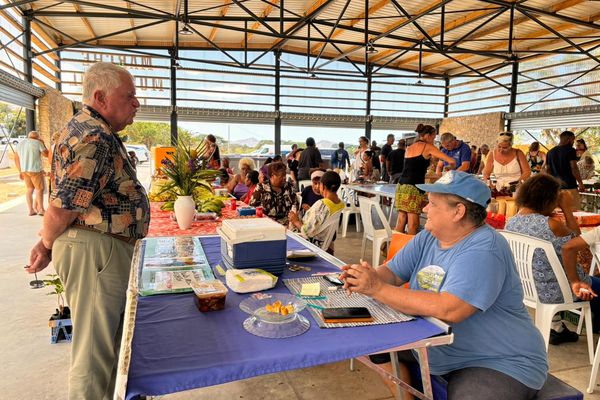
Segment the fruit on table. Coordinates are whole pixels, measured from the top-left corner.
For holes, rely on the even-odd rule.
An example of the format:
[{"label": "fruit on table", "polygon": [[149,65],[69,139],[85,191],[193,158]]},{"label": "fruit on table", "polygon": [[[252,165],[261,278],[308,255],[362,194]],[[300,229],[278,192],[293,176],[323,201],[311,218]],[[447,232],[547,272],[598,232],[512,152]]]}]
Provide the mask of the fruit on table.
[{"label": "fruit on table", "polygon": [[278,300],[274,302],[274,303],[265,305],[265,309],[269,312],[276,313],[284,316],[294,312],[294,306],[291,304],[284,305]]}]

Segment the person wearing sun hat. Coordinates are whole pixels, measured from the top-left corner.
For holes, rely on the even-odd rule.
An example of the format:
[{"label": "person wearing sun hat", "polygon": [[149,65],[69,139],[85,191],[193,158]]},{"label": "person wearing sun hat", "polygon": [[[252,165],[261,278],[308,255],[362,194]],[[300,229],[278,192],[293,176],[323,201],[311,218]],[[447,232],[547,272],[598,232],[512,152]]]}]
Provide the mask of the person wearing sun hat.
[{"label": "person wearing sun hat", "polygon": [[[541,334],[534,325],[523,303],[523,292],[512,253],[505,239],[485,223],[487,205],[491,196],[490,189],[473,175],[459,171],[449,171],[433,184],[418,184],[418,188],[428,193],[429,203],[424,209],[427,215],[425,229],[418,234],[386,264],[374,267],[365,262],[341,267],[344,271],[341,277],[348,291],[365,294],[406,314],[435,317],[451,325],[455,336],[452,345],[428,348],[430,370],[433,375],[443,375],[448,382],[448,399],[531,399],[545,383],[548,368],[545,347]],[[371,360],[390,370],[389,358],[378,354]],[[412,357],[412,353],[400,353],[399,359],[404,362]],[[408,281],[409,288],[402,287]]]}]

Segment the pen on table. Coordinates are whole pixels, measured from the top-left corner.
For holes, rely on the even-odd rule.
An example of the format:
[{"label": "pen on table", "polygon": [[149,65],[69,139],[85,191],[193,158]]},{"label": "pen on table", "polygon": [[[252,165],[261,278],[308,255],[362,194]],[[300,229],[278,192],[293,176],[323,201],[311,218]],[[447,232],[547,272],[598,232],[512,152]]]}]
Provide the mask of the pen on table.
[{"label": "pen on table", "polygon": [[317,309],[322,310],[326,308],[315,304],[309,303],[307,303],[307,306]]}]

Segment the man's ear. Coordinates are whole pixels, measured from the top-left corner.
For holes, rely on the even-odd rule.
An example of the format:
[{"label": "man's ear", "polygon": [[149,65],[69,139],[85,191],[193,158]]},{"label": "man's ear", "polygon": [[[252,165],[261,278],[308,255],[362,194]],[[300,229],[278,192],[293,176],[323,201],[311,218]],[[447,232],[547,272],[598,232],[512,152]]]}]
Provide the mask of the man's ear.
[{"label": "man's ear", "polygon": [[457,222],[462,220],[466,214],[466,206],[462,203],[458,203],[455,209],[455,211],[456,213],[453,219],[454,222]]},{"label": "man's ear", "polygon": [[106,95],[104,91],[102,90],[95,90],[93,94],[93,96],[94,102],[96,106],[102,108],[105,106],[106,102]]}]

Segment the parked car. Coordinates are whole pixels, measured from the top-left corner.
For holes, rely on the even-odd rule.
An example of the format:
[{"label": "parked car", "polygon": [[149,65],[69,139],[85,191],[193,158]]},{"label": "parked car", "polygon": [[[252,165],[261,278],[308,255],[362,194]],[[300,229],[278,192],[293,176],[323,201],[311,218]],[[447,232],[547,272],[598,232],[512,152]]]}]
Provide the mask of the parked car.
[{"label": "parked car", "polygon": [[149,160],[150,157],[149,152],[146,146],[144,145],[136,145],[126,144],[125,146],[128,152],[129,151],[134,151],[138,159],[140,164]]},{"label": "parked car", "polygon": [[7,139],[6,137],[1,138],[0,140],[0,144],[6,144],[10,143],[14,145],[16,145],[21,141],[27,137],[21,136],[17,137],[12,137]]}]

